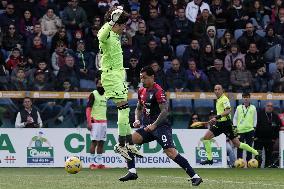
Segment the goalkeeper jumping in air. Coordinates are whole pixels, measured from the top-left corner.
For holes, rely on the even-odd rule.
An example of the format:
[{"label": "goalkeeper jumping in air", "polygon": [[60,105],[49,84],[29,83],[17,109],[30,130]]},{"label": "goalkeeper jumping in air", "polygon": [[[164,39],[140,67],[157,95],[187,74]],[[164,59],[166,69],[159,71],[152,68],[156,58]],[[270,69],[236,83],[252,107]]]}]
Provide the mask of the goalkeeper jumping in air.
[{"label": "goalkeeper jumping in air", "polygon": [[128,152],[134,153],[137,156],[142,156],[133,144],[131,134],[131,128],[129,122],[129,113],[130,111],[127,99],[128,94],[128,90],[127,85],[125,81],[126,77],[125,70],[123,66],[123,57],[120,39],[120,36],[123,32],[126,26],[126,22],[128,21],[129,15],[125,12],[121,6],[111,8],[106,14],[105,17],[106,22],[98,32],[99,45],[101,57],[101,81],[103,86],[105,90],[105,95],[107,99],[113,100],[117,107],[118,111],[118,122],[117,120],[119,135],[118,139],[119,143],[115,145],[114,151],[120,154],[126,159],[130,160],[132,159],[128,154]]}]

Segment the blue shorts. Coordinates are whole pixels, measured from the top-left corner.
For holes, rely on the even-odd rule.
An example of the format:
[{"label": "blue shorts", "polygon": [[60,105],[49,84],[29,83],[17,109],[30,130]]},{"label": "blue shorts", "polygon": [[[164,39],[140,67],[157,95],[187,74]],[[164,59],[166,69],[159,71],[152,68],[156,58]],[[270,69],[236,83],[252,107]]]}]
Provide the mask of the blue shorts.
[{"label": "blue shorts", "polygon": [[161,126],[157,127],[154,131],[150,132],[146,132],[143,127],[135,131],[138,133],[142,136],[143,140],[141,144],[148,143],[155,140],[161,145],[163,149],[174,148],[175,148],[174,144],[173,143],[172,135],[172,131],[171,127],[164,125],[166,126]]}]

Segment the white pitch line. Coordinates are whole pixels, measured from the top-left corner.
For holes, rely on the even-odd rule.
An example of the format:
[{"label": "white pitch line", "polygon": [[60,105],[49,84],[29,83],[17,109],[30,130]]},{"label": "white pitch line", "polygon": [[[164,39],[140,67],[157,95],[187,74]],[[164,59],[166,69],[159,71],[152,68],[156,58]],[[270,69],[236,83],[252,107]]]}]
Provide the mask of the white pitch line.
[{"label": "white pitch line", "polygon": [[[205,181],[210,182],[214,182],[220,184],[224,183],[235,184],[239,184],[254,185],[270,186],[279,187],[283,187],[284,189],[284,184],[273,184],[265,183],[249,182],[234,181],[230,180],[222,180],[206,179],[202,179]],[[164,176],[160,176],[158,177],[165,178],[169,178],[182,179],[186,179],[186,177],[178,177]]]}]

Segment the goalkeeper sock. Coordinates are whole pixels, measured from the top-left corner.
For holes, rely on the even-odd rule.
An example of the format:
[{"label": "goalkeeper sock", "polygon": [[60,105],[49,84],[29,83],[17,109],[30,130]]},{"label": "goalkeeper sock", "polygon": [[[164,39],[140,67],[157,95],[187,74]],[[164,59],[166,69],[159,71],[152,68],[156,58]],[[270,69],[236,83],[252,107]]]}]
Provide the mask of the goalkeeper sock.
[{"label": "goalkeeper sock", "polygon": [[129,145],[133,145],[134,144],[132,140],[132,135],[126,135],[126,141]]},{"label": "goalkeeper sock", "polygon": [[180,167],[182,167],[191,178],[196,175],[195,171],[193,169],[185,158],[179,154],[172,160],[177,163]]},{"label": "goalkeeper sock", "polygon": [[129,156],[133,159],[132,160],[128,160],[127,162],[127,166],[129,170],[131,170],[135,169],[135,158],[133,154],[133,153],[128,152]]},{"label": "goalkeeper sock", "polygon": [[250,152],[255,155],[259,155],[258,151],[251,147],[247,144],[240,142],[240,144],[239,148],[240,148],[249,152]]},{"label": "goalkeeper sock", "polygon": [[103,164],[102,163],[102,154],[97,154],[96,158],[98,166],[99,165]]},{"label": "goalkeeper sock", "polygon": [[[117,125],[118,123],[119,136],[123,136],[125,138],[126,135],[131,133],[127,133],[129,129],[130,126],[129,121],[129,112],[130,110],[127,103],[126,105],[124,105],[120,107],[118,107],[118,118]],[[125,144],[125,140],[127,139],[124,139],[124,141],[119,141],[121,146]]]},{"label": "goalkeeper sock", "polygon": [[203,145],[204,143],[205,150],[207,154],[207,158],[208,160],[212,160],[213,159],[212,156],[212,152],[211,141],[209,140],[203,140]]}]

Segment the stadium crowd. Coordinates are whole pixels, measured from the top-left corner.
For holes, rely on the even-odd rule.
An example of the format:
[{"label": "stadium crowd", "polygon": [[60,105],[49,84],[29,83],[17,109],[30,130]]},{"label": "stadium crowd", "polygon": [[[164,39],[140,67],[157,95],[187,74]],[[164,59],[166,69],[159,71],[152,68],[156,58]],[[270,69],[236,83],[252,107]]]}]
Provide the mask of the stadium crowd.
[{"label": "stadium crowd", "polygon": [[239,0],[195,0],[191,1],[181,0],[147,0],[143,1],[135,0],[60,0],[2,0],[0,4],[0,46],[1,50],[0,57],[0,90],[79,91],[92,91],[95,87],[95,77],[99,67],[99,51],[97,33],[104,21],[104,14],[111,6],[121,5],[129,12],[130,16],[125,33],[121,36],[125,65],[127,69],[127,79],[131,89],[135,91],[139,86],[139,71],[143,66],[151,65],[156,73],[156,82],[168,91],[212,91],[212,87],[217,83],[222,83],[225,89],[234,92],[264,92],[268,91],[282,92],[284,83],[284,51],[283,47],[284,12],[283,1]]}]

